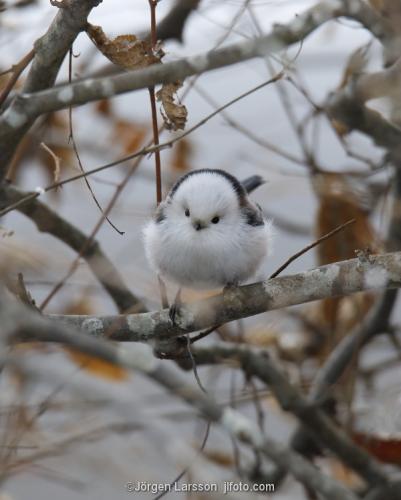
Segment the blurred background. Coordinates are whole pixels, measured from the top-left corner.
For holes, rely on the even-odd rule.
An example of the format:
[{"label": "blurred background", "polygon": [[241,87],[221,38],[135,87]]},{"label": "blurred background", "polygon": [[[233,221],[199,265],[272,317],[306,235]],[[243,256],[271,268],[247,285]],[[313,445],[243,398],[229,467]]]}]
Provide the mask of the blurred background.
[{"label": "blurred background", "polygon": [[[240,100],[161,154],[164,195],[180,176],[196,168],[223,168],[240,178],[260,173],[267,182],[252,195],[274,224],[274,251],[254,280],[266,278],[297,250],[353,217],[357,223],[294,262],[285,272],[291,273],[354,256],[354,248],[381,251],[388,222],[390,175],[382,152],[360,133],[343,137],[321,110],[328,95],[342,84],[351,55],[359,48],[366,50],[367,71],[382,67],[382,52],[370,33],[354,22],[342,19],[327,23],[302,42],[276,57],[248,61],[186,80],[179,93],[188,110],[188,129],[237,96],[268,80],[284,68],[286,77]],[[2,431],[32,455],[38,443],[54,446],[54,452],[5,468],[2,491],[12,498],[127,498],[152,498],[152,494],[129,494],[123,486],[128,481],[170,482],[191,461],[195,461],[187,480],[220,482],[234,479],[235,460],[230,439],[215,428],[202,455],[196,455],[205,431],[205,422],[195,418],[193,412],[139,376],[101,370],[100,377],[80,368],[79,359],[49,347],[45,349],[26,349],[26,372],[2,378]],[[267,347],[284,362],[290,378],[307,388],[315,372],[341,337],[362,320],[374,301],[374,293],[265,314],[223,327],[220,337]],[[226,1],[202,0],[186,22],[182,41],[165,41],[166,62],[267,33],[275,23],[286,23],[317,2],[298,0],[230,0]],[[152,310],[161,307],[157,279],[148,267],[143,250],[141,231],[155,207],[154,157],[144,157],[111,212],[110,219],[123,235],[105,222],[96,236],[105,252],[120,271],[130,289]],[[359,359],[359,379],[354,372],[342,386],[338,412],[361,432],[395,440],[399,432],[400,398],[398,352],[390,338],[384,335],[370,345]],[[143,90],[72,109],[74,138],[86,171],[136,151],[151,138],[151,116],[148,92]],[[30,220],[14,211],[1,220],[0,257],[14,271],[23,273],[26,286],[39,305],[77,256],[54,237],[39,233]],[[55,181],[54,160],[39,144],[43,142],[61,159],[61,179],[79,172],[77,160],[69,138],[69,119],[67,110],[41,118],[22,142],[12,164],[11,179],[26,191]],[[256,419],[253,389],[258,392],[263,409],[266,432],[285,441],[296,424],[290,415],[283,415],[264,387],[250,388],[240,373],[226,366],[198,369],[204,385],[222,404],[232,404]],[[1,2],[4,9],[0,14],[1,70],[9,68],[30,50],[34,41],[46,31],[57,10],[48,1]],[[48,313],[83,314],[112,314],[118,312],[83,260],[77,270],[45,308]],[[101,26],[108,37],[148,32],[150,19],[148,1],[106,0],[90,13],[89,22]],[[56,211],[89,235],[101,215],[83,180],[78,180],[40,198]],[[110,64],[83,32],[74,45],[72,78],[78,78],[104,71]],[[126,162],[88,178],[100,205],[105,207],[131,164]],[[304,490],[289,477],[274,497],[281,500],[304,498]],[[326,459],[322,465],[344,481],[356,480],[342,466]],[[158,20],[169,12],[173,1],[160,0],[157,9]],[[171,493],[168,498],[214,498],[211,494],[206,496]],[[373,107],[388,115],[389,104],[381,101],[371,103]],[[58,83],[68,81],[68,60],[59,73]],[[132,422],[136,430],[115,430],[116,423]],[[161,143],[181,133],[162,131]],[[198,296],[186,290],[184,298],[191,301]],[[44,412],[37,414],[38,405],[46,401]],[[393,324],[399,323],[401,314],[397,310]],[[251,458],[241,449],[241,461]],[[249,498],[242,492],[230,498]],[[176,289],[168,286],[171,299]],[[10,417],[18,410],[18,420]]]}]

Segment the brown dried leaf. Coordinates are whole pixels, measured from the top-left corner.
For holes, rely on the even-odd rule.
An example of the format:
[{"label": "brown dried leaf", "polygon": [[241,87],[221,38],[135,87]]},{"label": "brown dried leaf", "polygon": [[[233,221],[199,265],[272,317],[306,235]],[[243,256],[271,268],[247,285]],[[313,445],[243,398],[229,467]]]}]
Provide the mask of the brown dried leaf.
[{"label": "brown dried leaf", "polygon": [[187,110],[184,105],[175,103],[175,94],[182,85],[182,82],[178,81],[173,83],[163,84],[162,88],[156,93],[157,100],[162,102],[162,106],[164,110],[162,114],[167,130],[184,130],[187,119]]},{"label": "brown dried leaf", "polygon": [[55,112],[53,113],[49,113],[45,118],[43,124],[43,126],[50,129],[55,128],[60,130],[64,132],[64,131],[68,131],[69,127],[68,119],[67,119],[66,115],[61,113],[62,112]]},{"label": "brown dried leaf", "polygon": [[262,347],[270,347],[275,344],[278,334],[278,332],[272,328],[264,327],[253,327],[255,328],[248,329],[245,334],[244,341],[248,344],[257,346]]},{"label": "brown dried leaf", "polygon": [[220,466],[227,467],[232,467],[234,464],[234,460],[231,454],[229,454],[219,450],[203,450],[203,455],[210,461]]},{"label": "brown dried leaf", "polygon": [[143,68],[160,62],[164,54],[162,50],[158,47],[154,52],[149,41],[139,39],[134,35],[122,35],[118,36],[112,40],[107,37],[100,26],[96,26],[89,24],[87,30],[88,35],[100,51],[112,62],[121,68],[129,70]]},{"label": "brown dried leaf", "polygon": [[173,152],[171,164],[173,168],[182,172],[190,171],[191,167],[190,160],[192,155],[193,149],[192,143],[187,139],[185,138],[180,140],[175,144],[173,148]]},{"label": "brown dried leaf", "polygon": [[114,381],[122,381],[128,379],[128,373],[125,369],[113,364],[69,348],[65,348],[66,351],[71,359],[84,370],[92,374],[92,375]]},{"label": "brown dried leaf", "polygon": [[336,133],[341,137],[345,136],[350,130],[348,126],[343,122],[335,119],[331,119],[330,122]]},{"label": "brown dried leaf", "polygon": [[[128,374],[126,370],[116,365],[82,353],[74,349],[68,348],[64,348],[71,360],[84,370],[92,374],[92,375],[114,381],[121,381],[128,378]],[[94,308],[92,302],[85,292],[81,297],[64,306],[63,314],[68,315],[90,315],[94,313]]]},{"label": "brown dried leaf", "polygon": [[101,115],[105,116],[110,117],[114,114],[113,113],[112,105],[109,99],[103,99],[99,101],[98,101],[95,106],[96,111]]},{"label": "brown dried leaf", "polygon": [[129,121],[121,119],[117,119],[114,124],[113,141],[119,142],[123,147],[124,154],[128,155],[138,150],[146,135],[147,129],[145,126]]},{"label": "brown dried leaf", "polygon": [[324,458],[324,463],[328,463],[331,474],[333,477],[348,487],[356,490],[364,486],[360,478],[351,469],[347,467],[335,457]]},{"label": "brown dried leaf", "polygon": [[367,450],[371,454],[379,460],[386,463],[400,465],[401,463],[401,438],[382,437],[359,432],[353,432],[353,438],[356,443]]}]

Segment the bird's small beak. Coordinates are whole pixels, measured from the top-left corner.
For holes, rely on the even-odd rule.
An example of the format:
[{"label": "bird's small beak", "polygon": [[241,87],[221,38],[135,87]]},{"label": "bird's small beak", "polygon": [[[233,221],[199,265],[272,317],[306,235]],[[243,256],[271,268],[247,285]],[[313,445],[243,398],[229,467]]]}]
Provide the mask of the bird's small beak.
[{"label": "bird's small beak", "polygon": [[204,228],[204,226],[203,226],[201,221],[197,220],[193,222],[193,227],[194,227],[196,231],[198,231]]}]

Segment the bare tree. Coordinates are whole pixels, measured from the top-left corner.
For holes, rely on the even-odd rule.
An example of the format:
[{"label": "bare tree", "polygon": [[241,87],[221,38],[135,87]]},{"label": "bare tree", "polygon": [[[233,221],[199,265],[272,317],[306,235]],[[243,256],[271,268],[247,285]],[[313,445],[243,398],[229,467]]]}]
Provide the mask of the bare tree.
[{"label": "bare tree", "polygon": [[[287,22],[266,29],[258,13],[259,3],[247,0],[225,7],[228,19],[215,46],[206,43],[202,53],[179,58],[163,54],[171,38],[185,43],[185,30],[196,16],[206,16],[214,2],[179,0],[162,5],[156,0],[149,0],[149,29],[110,38],[107,26],[94,26],[87,17],[104,9],[107,0],[50,0],[56,15],[45,33],[3,75],[4,81],[0,96],[0,213],[4,221],[3,241],[10,241],[22,222],[14,216],[17,211],[32,221],[38,231],[51,236],[71,249],[75,258],[69,265],[61,261],[51,282],[43,283],[47,275],[44,259],[33,268],[18,257],[16,248],[4,246],[0,269],[3,284],[0,297],[2,377],[5,383],[16,380],[11,403],[2,402],[1,482],[5,482],[35,465],[46,473],[46,460],[80,444],[123,433],[133,442],[151,428],[158,436],[172,434],[182,448],[167,447],[180,472],[176,478],[169,468],[156,476],[149,460],[139,464],[136,475],[125,474],[128,493],[177,495],[179,484],[198,486],[190,498],[220,498],[223,490],[234,498],[256,497],[261,493],[281,492],[284,479],[288,474],[302,485],[305,498],[350,499],[395,499],[400,497],[401,441],[394,430],[386,435],[380,425],[368,433],[357,410],[364,388],[371,399],[389,366],[395,373],[401,361],[398,319],[394,313],[401,280],[401,158],[400,99],[401,1],[326,0],[314,2]],[[193,166],[191,141],[198,128],[207,136],[209,123],[216,116],[228,126],[230,135],[242,137],[258,149],[265,175],[274,171],[273,160],[286,166],[280,171],[301,171],[317,201],[315,221],[305,227],[264,205],[275,221],[278,245],[283,234],[288,238],[315,233],[317,239],[300,250],[283,257],[276,272],[254,283],[228,289],[209,297],[188,297],[173,324],[167,307],[157,307],[159,291],[142,272],[143,252],[137,244],[129,259],[136,272],[129,275],[116,254],[109,258],[110,238],[120,238],[119,200],[130,200],[126,187],[143,183],[156,189],[156,199],[149,199],[147,213],[161,201],[163,189]],[[45,432],[55,411],[60,408],[68,422],[67,403],[58,400],[69,385],[80,391],[58,365],[49,376],[42,363],[29,363],[27,352],[41,360],[61,356],[64,371],[74,367],[86,381],[101,376],[131,390],[145,381],[176,410],[175,398],[192,407],[189,422],[206,420],[206,437],[193,451],[188,432],[183,437],[174,418],[157,407],[157,420],[148,422],[146,398],[132,394],[133,418],[75,429],[61,437],[38,439],[38,431]],[[357,27],[367,42],[349,55],[343,71],[324,98],[316,98],[302,75],[302,56],[314,33],[327,24],[351,31]],[[276,95],[291,133],[282,144],[236,117],[230,108],[262,90]],[[240,74],[243,62],[256,59],[263,61],[264,80],[222,103],[198,81],[214,69],[218,76],[229,66]],[[101,213],[91,231],[82,231],[82,222],[60,214],[57,203],[82,180]],[[142,90],[149,94],[150,126],[122,117],[114,106],[115,96]],[[115,131],[106,144],[92,137],[86,145],[79,135],[78,107],[96,102],[86,123],[102,120]],[[204,366],[242,375],[244,390],[240,392],[233,378],[223,386],[230,399],[221,403]],[[183,105],[188,92],[196,92],[214,111],[192,122],[192,109]],[[285,442],[264,421],[271,411],[292,416]],[[281,276],[290,264],[316,246],[317,267]],[[48,184],[28,189],[28,163],[35,161],[50,178]],[[94,415],[96,403],[110,415],[120,414],[109,387],[102,386],[103,402],[90,401],[89,412]],[[209,430],[230,437],[232,449],[226,444],[210,450]],[[330,164],[330,144],[334,141],[345,159],[335,171]],[[94,44],[76,58],[73,45],[80,33]],[[48,469],[48,477],[73,489],[79,482]],[[104,204],[97,199],[98,181],[114,191]],[[81,295],[65,292],[77,274],[83,282]],[[39,9],[34,2],[13,2],[8,9]],[[367,152],[353,139],[356,133],[372,142]],[[151,179],[140,163],[154,161],[155,175]],[[275,310],[278,327],[271,326],[270,316],[255,316]],[[97,163],[88,169],[83,157],[89,152]],[[299,116],[294,97],[302,100],[305,115]],[[79,170],[68,171],[65,164],[77,163]],[[113,237],[104,237],[105,220]],[[141,224],[136,221],[134,234],[137,241]],[[90,64],[95,52],[101,65]],[[54,193],[56,198],[44,200],[46,193]],[[96,307],[99,285],[103,295]],[[385,357],[376,353],[385,344]],[[49,381],[52,391],[43,400]],[[159,423],[169,422],[168,433]],[[161,283],[163,305],[167,295]],[[131,371],[143,374],[139,382]],[[227,469],[235,481],[226,481]],[[68,60],[68,79],[63,63]],[[170,157],[160,155],[171,148]],[[98,165],[103,156],[111,160]],[[42,279],[42,290],[34,288]]]}]

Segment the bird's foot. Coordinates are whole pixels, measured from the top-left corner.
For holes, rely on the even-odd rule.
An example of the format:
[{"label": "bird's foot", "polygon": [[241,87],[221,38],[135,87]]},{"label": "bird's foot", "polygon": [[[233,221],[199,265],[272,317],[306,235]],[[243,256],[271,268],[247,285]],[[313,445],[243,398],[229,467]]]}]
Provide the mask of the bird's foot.
[{"label": "bird's foot", "polygon": [[179,316],[180,310],[182,306],[181,295],[181,289],[179,289],[177,293],[174,301],[172,305],[170,306],[169,311],[169,315],[170,319],[175,327],[177,324],[177,320]]},{"label": "bird's foot", "polygon": [[239,286],[239,282],[230,282],[226,284],[223,289],[223,293],[228,293],[234,291]]},{"label": "bird's foot", "polygon": [[174,303],[170,306],[169,311],[169,315],[170,319],[173,324],[173,325],[177,325],[176,320],[176,319],[179,315],[179,310],[180,306],[178,304]]}]

